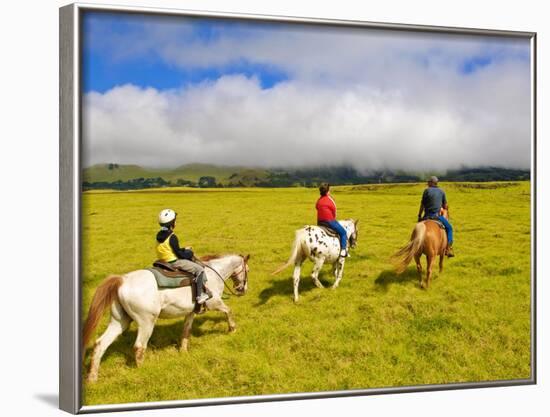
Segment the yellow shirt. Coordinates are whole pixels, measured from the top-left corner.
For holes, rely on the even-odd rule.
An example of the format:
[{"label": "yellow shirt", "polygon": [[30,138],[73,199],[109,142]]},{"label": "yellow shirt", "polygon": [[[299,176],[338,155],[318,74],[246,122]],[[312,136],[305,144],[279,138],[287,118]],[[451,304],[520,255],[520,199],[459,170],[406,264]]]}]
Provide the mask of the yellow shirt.
[{"label": "yellow shirt", "polygon": [[173,233],[171,233],[163,242],[158,244],[156,248],[157,255],[157,259],[166,262],[172,262],[176,260],[177,260],[177,257],[174,253],[171,247],[169,242],[171,237]]}]

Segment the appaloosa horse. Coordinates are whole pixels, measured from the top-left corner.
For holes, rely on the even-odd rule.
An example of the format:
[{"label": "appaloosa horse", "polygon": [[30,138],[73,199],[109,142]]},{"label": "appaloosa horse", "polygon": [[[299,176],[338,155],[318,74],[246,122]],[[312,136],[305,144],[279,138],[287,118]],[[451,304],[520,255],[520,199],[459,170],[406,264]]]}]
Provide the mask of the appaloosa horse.
[{"label": "appaloosa horse", "polygon": [[[152,272],[148,270],[137,270],[121,276],[116,275],[106,278],[99,286],[95,292],[84,328],[83,343],[84,350],[92,334],[106,309],[111,307],[111,320],[106,330],[95,342],[88,375],[88,382],[97,381],[101,358],[106,350],[120,334],[126,330],[133,320],[138,324],[137,337],[134,346],[136,365],[141,366],[148,343],[158,318],[173,318],[185,316],[181,347],[181,351],[187,351],[191,328],[195,314],[195,301],[192,296],[192,287],[166,288],[158,288],[157,282]],[[247,289],[249,267],[247,263],[250,256],[226,255],[212,258],[205,262],[209,290],[212,292],[212,297],[204,303],[207,309],[220,311],[226,314],[230,333],[237,328],[231,312],[221,298],[227,279],[232,277],[234,289],[237,295],[243,295]]]},{"label": "appaloosa horse", "polygon": [[[314,267],[311,276],[315,285],[320,288],[324,288],[318,278],[318,275],[324,263],[328,263],[333,264],[333,269],[335,280],[332,288],[337,288],[342,278],[345,259],[339,256],[340,252],[340,242],[338,237],[334,237],[327,234],[324,229],[318,226],[306,226],[297,230],[290,257],[287,262],[272,273],[273,276],[293,264],[295,265],[293,277],[294,291],[294,301],[297,302],[299,298],[298,290],[300,278],[301,266],[307,258],[314,262]],[[357,240],[358,232],[357,224],[358,220],[349,219],[340,221],[346,232],[350,247],[355,248]]]},{"label": "appaloosa horse", "polygon": [[[443,266],[447,244],[447,237],[445,229],[437,221],[428,219],[417,223],[414,228],[409,242],[393,255],[393,259],[396,264],[397,273],[400,274],[404,272],[414,256],[417,270],[420,278],[420,286],[424,289],[428,289],[432,276],[433,267],[437,256],[439,256],[439,272],[443,272]],[[426,279],[424,280],[422,276],[422,266],[420,261],[423,254],[427,257],[427,266]],[[448,211],[442,208],[439,214],[448,219]]]}]

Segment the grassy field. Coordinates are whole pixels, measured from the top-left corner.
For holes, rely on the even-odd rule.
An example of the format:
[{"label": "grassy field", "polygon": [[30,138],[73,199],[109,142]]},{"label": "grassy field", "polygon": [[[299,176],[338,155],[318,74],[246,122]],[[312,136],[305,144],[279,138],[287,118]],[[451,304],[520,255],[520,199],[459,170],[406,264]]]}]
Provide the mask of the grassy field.
[{"label": "grassy field", "polygon": [[[443,184],[451,206],[451,221],[456,229],[455,258],[446,261],[444,274],[436,274],[429,291],[420,290],[413,264],[402,276],[396,276],[388,258],[408,240],[415,221],[423,185],[342,186],[333,190],[341,218],[360,218],[358,246],[346,263],[344,277],[338,290],[316,288],[308,276],[313,266],[308,261],[303,269],[299,304],[292,303],[291,267],[274,277],[269,274],[288,258],[295,229],[315,222],[316,189],[169,189],[134,192],[90,192],[83,195],[83,305],[86,312],[95,289],[107,274],[118,274],[149,266],[155,255],[156,216],[161,209],[169,206],[179,212],[177,232],[182,244],[192,245],[197,253],[251,253],[249,292],[243,297],[230,297],[226,302],[234,311],[238,330],[229,335],[223,314],[212,311],[195,319],[188,355],[177,351],[182,328],[182,320],[159,321],[150,342],[143,367],[136,368],[133,361],[134,325],[111,346],[104,357],[98,383],[84,386],[84,401],[86,405],[318,391],[527,378],[530,373],[530,183]],[[319,277],[325,285],[333,282],[328,266]],[[107,324],[107,314],[98,328],[101,333]]]}]

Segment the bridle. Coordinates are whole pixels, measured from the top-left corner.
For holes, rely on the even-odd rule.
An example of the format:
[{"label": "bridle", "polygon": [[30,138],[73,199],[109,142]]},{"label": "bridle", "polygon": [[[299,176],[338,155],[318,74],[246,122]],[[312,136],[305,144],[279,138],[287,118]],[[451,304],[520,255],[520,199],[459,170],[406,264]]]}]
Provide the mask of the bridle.
[{"label": "bridle", "polygon": [[239,271],[236,271],[229,277],[233,278],[234,277],[238,279],[239,274],[242,274],[244,271],[244,278],[243,280],[239,282],[238,286],[235,287],[236,290],[240,292],[240,296],[244,293],[244,289],[246,288],[248,280],[248,271],[247,264],[243,256],[242,259],[242,264]]},{"label": "bridle", "polygon": [[244,293],[244,289],[247,283],[248,279],[248,273],[246,261],[244,259],[241,255],[242,261],[241,269],[231,274],[229,277],[232,278],[236,277],[244,271],[245,277],[243,281],[235,288],[239,293],[234,292],[232,288],[228,286],[226,280],[224,280],[220,273],[216,269],[209,265],[203,262],[198,259],[195,259],[195,262],[204,267],[209,269],[213,271],[216,275],[223,283],[225,288],[233,295],[238,296],[242,296]]},{"label": "bridle", "polygon": [[348,244],[349,242],[350,247],[354,248],[357,242],[358,236],[358,232],[356,223],[354,223],[353,226],[353,231],[348,239]]}]

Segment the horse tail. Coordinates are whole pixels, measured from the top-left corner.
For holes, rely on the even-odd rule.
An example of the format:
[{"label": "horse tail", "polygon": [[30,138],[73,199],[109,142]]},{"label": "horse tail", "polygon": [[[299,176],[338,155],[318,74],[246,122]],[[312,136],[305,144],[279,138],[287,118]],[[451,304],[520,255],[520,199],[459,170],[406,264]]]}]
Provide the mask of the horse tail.
[{"label": "horse tail", "polygon": [[94,295],[88,312],[88,316],[84,325],[83,336],[83,346],[86,347],[94,330],[97,326],[104,312],[114,301],[118,300],[118,290],[122,284],[123,281],[121,276],[113,275],[106,278],[98,287]]},{"label": "horse tail", "polygon": [[301,245],[299,236],[298,235],[300,231],[299,229],[297,232],[296,230],[296,236],[291,250],[291,254],[287,262],[271,273],[271,275],[275,275],[279,273],[288,267],[293,263],[294,263],[297,258],[299,250],[301,249]]},{"label": "horse tail", "polygon": [[404,272],[411,261],[415,254],[422,250],[423,245],[426,232],[426,225],[422,222],[418,222],[413,231],[409,242],[395,253],[392,258],[396,266],[397,273],[400,274]]}]

